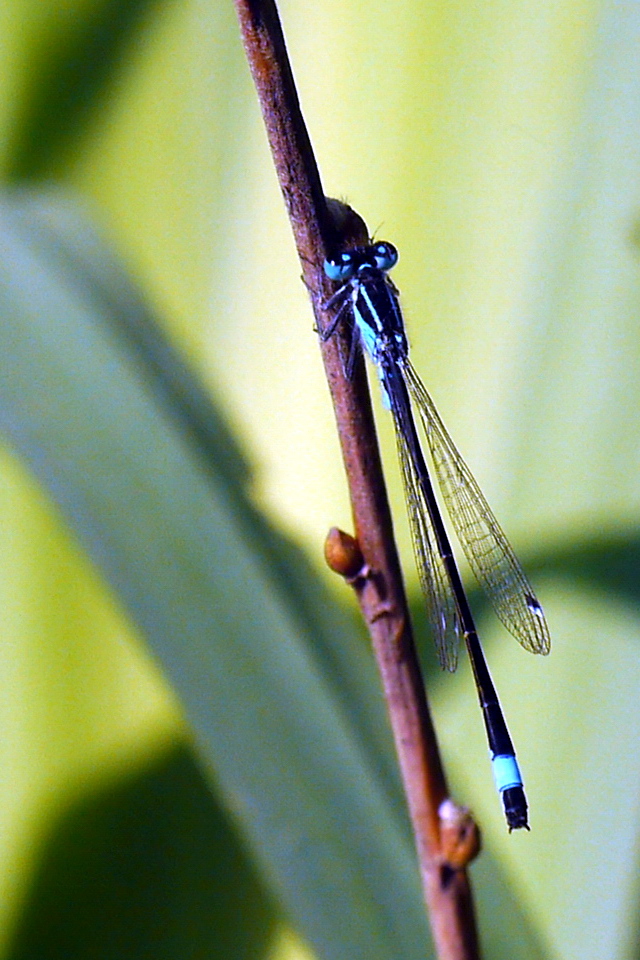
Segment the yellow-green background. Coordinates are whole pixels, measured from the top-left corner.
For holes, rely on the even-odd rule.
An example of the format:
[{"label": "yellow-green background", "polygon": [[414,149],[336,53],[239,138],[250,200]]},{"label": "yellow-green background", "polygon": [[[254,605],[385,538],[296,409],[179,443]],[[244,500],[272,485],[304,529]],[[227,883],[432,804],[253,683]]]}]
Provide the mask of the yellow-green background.
[{"label": "yellow-green background", "polygon": [[[488,854],[538,941],[539,955],[562,958],[637,958],[640,619],[633,587],[619,585],[606,544],[618,549],[629,581],[640,575],[637,544],[640,510],[639,268],[640,164],[640,9],[633,2],[394,2],[346,0],[309,4],[286,1],[280,7],[292,63],[326,192],[351,202],[379,237],[392,240],[401,252],[394,278],[402,292],[414,359],[456,440],[533,575],[551,625],[553,648],[549,660],[530,659],[488,617],[483,634],[524,770],[531,807],[532,834],[507,836],[491,785],[479,715],[466,666],[455,678],[431,675],[434,711],[456,793],[480,816]],[[139,3],[4,0],[0,5],[0,118],[6,183],[55,179],[82,193],[174,339],[219,402],[254,470],[252,495],[276,525],[302,547],[341,604],[350,599],[322,570],[320,544],[329,525],[350,526],[342,469],[308,304],[231,6],[227,0],[173,0]],[[18,930],[37,916],[36,879],[61,819],[91,797],[141,783],[163,756],[189,766],[178,750],[187,739],[181,710],[129,623],[48,498],[7,445],[0,468],[0,951],[21,958]],[[306,956],[301,944],[261,894],[248,865],[245,914],[229,920],[258,930],[251,955]],[[93,31],[124,38],[88,60],[84,87],[56,101],[55,78],[89,46]],[[381,430],[409,586],[416,587],[388,421]],[[481,921],[507,956],[526,956],[499,934],[500,910],[491,914],[492,881],[479,862],[476,875]],[[578,574],[576,557],[601,567],[602,577]],[[139,956],[188,956],[157,944]],[[199,944],[198,957],[226,955]],[[90,956],[77,949],[49,955]]]}]

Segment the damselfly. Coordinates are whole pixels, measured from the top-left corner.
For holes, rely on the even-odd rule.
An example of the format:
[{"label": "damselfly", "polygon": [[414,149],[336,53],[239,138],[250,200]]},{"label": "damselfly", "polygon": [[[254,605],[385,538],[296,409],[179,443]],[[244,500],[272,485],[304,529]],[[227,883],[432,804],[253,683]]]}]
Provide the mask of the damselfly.
[{"label": "damselfly", "polygon": [[471,567],[490,600],[498,617],[525,649],[533,653],[548,654],[551,642],[543,611],[513,551],[473,477],[446,430],[432,400],[409,360],[407,340],[396,287],[387,274],[399,257],[394,245],[381,242],[347,250],[325,261],[323,269],[330,279],[342,284],[326,306],[338,308],[333,321],[321,335],[326,341],[344,319],[351,324],[353,342],[347,367],[349,375],[360,343],[376,367],[385,405],[392,412],[419,577],[442,667],[451,671],[456,669],[460,637],[466,642],[485,724],[495,779],[502,801],[509,829],[528,828],[527,803],[515,752],[488,668],[424,458],[412,410],[411,400],[419,413],[441,492],[454,528]]}]

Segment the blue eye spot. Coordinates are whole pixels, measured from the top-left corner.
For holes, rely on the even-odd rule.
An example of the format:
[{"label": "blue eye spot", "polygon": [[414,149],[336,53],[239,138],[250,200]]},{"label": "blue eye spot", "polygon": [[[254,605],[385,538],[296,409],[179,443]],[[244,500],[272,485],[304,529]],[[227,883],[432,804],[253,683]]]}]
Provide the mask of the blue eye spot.
[{"label": "blue eye spot", "polygon": [[346,252],[334,257],[324,261],[323,269],[328,278],[334,281],[345,281],[351,278],[355,274],[354,258],[352,253]]},{"label": "blue eye spot", "polygon": [[373,252],[375,263],[377,268],[386,272],[394,267],[398,260],[398,251],[390,242],[382,242],[377,244],[373,248]]}]

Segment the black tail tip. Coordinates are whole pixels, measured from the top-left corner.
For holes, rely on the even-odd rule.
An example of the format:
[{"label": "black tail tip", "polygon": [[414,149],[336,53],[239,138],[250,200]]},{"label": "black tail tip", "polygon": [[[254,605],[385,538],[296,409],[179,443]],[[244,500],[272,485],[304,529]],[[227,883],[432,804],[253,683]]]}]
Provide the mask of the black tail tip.
[{"label": "black tail tip", "polygon": [[503,805],[508,827],[510,833],[514,830],[524,828],[529,831],[528,816],[528,807],[524,791],[521,786],[506,788],[502,793],[502,797]]}]

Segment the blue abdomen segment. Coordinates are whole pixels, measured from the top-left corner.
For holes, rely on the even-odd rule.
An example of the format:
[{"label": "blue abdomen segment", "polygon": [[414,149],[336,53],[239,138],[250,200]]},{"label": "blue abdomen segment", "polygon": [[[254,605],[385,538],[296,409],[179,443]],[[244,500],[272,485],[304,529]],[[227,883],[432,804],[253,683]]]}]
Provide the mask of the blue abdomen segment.
[{"label": "blue abdomen segment", "polygon": [[523,786],[522,778],[517,761],[514,755],[501,755],[500,754],[492,756],[492,768],[497,789],[502,794],[505,790]]}]

